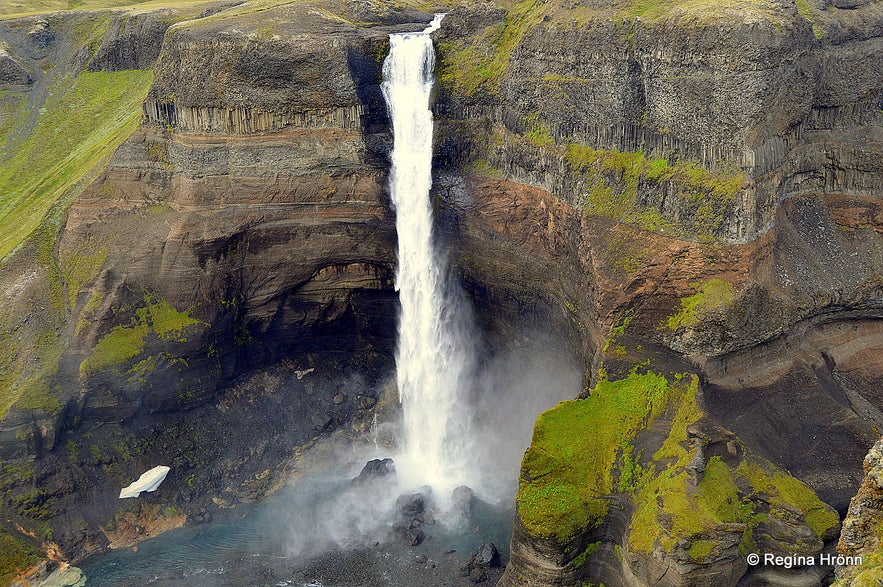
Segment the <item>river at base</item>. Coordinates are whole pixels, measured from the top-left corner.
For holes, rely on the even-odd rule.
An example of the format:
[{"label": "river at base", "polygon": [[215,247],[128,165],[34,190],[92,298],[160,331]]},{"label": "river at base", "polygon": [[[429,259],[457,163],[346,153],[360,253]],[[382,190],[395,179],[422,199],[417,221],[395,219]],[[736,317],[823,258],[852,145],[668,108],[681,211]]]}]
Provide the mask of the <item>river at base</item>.
[{"label": "river at base", "polygon": [[[453,526],[440,522],[422,524],[426,538],[415,547],[392,530],[396,512],[383,519],[359,520],[360,511],[353,511],[351,480],[354,476],[352,466],[317,472],[299,480],[260,503],[239,508],[233,518],[169,532],[139,544],[136,552],[125,548],[90,558],[81,565],[87,578],[87,587],[116,587],[136,585],[207,587],[277,586],[369,587],[471,585],[469,579],[460,576],[459,570],[469,555],[484,543],[493,542],[506,558],[513,517],[511,502],[495,506],[476,499],[470,517]],[[501,571],[492,570],[487,584],[492,584]],[[366,515],[377,516],[376,508]]]}]

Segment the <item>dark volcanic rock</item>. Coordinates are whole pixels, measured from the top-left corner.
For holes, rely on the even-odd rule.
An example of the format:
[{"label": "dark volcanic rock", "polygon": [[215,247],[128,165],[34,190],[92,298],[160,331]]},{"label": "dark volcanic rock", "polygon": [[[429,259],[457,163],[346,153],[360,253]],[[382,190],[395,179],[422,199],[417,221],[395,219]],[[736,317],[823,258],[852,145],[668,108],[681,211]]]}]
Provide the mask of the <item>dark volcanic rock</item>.
[{"label": "dark volcanic rock", "polygon": [[118,71],[132,69],[149,69],[153,67],[162,48],[165,33],[174,22],[168,13],[161,11],[122,16],[111,21],[97,51],[87,66],[90,71]]},{"label": "dark volcanic rock", "polygon": [[486,581],[489,575],[489,569],[501,566],[500,555],[493,543],[488,543],[479,547],[476,551],[472,553],[464,564],[460,567],[459,571],[460,577],[467,577],[473,583],[480,583]]},{"label": "dark volcanic rock", "polygon": [[17,61],[4,50],[0,47],[0,85],[24,85],[34,82],[28,72],[22,64]]},{"label": "dark volcanic rock", "polygon": [[393,459],[389,458],[383,459],[374,459],[366,463],[359,475],[351,482],[355,485],[369,483],[379,480],[387,480],[395,478],[396,473]]},{"label": "dark volcanic rock", "polygon": [[44,49],[54,44],[56,40],[56,36],[50,27],[49,21],[44,19],[38,19],[28,33],[28,39],[35,48]]},{"label": "dark volcanic rock", "polygon": [[473,490],[467,486],[463,485],[455,488],[452,493],[452,509],[467,519],[471,517],[473,510],[475,498]]},{"label": "dark volcanic rock", "polygon": [[397,511],[401,514],[407,517],[412,517],[423,513],[426,508],[426,503],[430,496],[431,490],[400,495],[397,499],[395,506]]},{"label": "dark volcanic rock", "polygon": [[481,546],[476,552],[472,562],[475,565],[484,565],[490,567],[496,567],[500,566],[500,555],[496,547],[493,543],[488,543]]}]

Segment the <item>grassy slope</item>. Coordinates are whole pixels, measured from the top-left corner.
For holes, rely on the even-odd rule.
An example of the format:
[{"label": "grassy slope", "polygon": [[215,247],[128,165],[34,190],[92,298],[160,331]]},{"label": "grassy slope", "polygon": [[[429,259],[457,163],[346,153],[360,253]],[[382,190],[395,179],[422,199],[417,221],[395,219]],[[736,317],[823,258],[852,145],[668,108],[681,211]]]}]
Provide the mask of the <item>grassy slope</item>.
[{"label": "grassy slope", "polygon": [[42,553],[31,544],[16,536],[5,533],[0,528],[0,584],[7,584],[18,575],[42,559]]},{"label": "grassy slope", "polygon": [[4,148],[0,157],[0,195],[0,259],[9,254],[36,228],[53,203],[82,181],[90,172],[99,167],[139,123],[141,114],[140,106],[152,81],[152,73],[145,71],[126,71],[122,72],[85,72],[74,78],[63,77],[57,81],[38,118],[32,133],[13,153]]},{"label": "grassy slope", "polygon": [[192,4],[195,0],[0,0],[0,15],[26,14],[31,13],[50,12],[75,9],[93,10],[97,9],[133,6],[146,7],[159,7],[173,5]]}]

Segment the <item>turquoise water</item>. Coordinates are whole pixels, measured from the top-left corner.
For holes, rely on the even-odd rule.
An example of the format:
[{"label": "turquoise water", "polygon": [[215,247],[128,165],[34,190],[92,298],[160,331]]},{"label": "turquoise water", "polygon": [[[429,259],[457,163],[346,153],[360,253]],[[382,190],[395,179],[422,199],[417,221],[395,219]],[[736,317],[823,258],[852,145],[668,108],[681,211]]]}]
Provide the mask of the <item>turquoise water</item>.
[{"label": "turquoise water", "polygon": [[115,551],[87,560],[81,565],[87,577],[87,587],[115,587],[140,585],[209,587],[274,586],[372,587],[456,584],[450,581],[467,555],[486,542],[493,542],[505,553],[511,533],[512,511],[477,501],[471,519],[453,529],[439,523],[423,525],[427,538],[422,544],[412,547],[389,533],[394,517],[388,512],[379,518],[375,505],[384,499],[364,494],[366,504],[349,499],[350,477],[323,474],[283,490],[261,503],[236,510],[237,517],[192,528],[178,529],[139,544],[136,553],[128,549]]}]

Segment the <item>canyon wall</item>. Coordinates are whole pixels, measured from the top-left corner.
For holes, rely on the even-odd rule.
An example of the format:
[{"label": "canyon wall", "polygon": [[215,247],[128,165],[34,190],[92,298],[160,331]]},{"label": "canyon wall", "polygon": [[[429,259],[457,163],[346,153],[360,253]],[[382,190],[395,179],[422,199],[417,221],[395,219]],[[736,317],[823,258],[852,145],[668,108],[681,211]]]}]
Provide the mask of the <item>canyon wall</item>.
[{"label": "canyon wall", "polygon": [[[744,564],[747,551],[831,553],[842,514],[862,481],[861,461],[883,422],[879,395],[883,266],[881,190],[883,2],[824,3],[775,3],[485,2],[453,6],[436,38],[439,51],[435,190],[440,238],[470,299],[489,352],[520,346],[544,330],[566,340],[586,373],[583,397],[544,414],[522,467],[516,525],[504,585],[648,584],[821,584],[832,579],[832,569],[815,565],[781,574]],[[136,130],[53,205],[38,228],[0,266],[0,286],[9,302],[0,312],[5,410],[0,417],[4,535],[20,544],[21,561],[34,561],[47,549],[70,561],[103,549],[135,526],[204,522],[238,503],[259,499],[283,481],[295,449],[332,430],[362,431],[391,372],[396,326],[394,227],[385,185],[391,136],[378,85],[390,30],[421,29],[431,16],[394,2],[208,3],[177,17],[163,11],[109,12],[95,22],[76,12],[1,20],[0,84],[23,93],[34,118],[50,92],[43,58],[73,73],[152,69]],[[114,494],[147,468],[164,462],[174,470],[146,507],[118,502]]]},{"label": "canyon wall", "polygon": [[[746,566],[747,552],[833,553],[836,524],[820,522],[821,502],[797,499],[798,486],[773,488],[786,471],[809,486],[821,500],[843,513],[862,478],[857,466],[876,436],[881,304],[880,180],[882,79],[874,57],[880,50],[883,5],[874,1],[845,6],[808,3],[736,4],[548,2],[511,5],[477,4],[452,10],[438,38],[442,58],[438,112],[443,132],[438,163],[497,181],[529,185],[551,195],[581,219],[571,261],[593,276],[592,297],[567,300],[568,308],[594,314],[596,378],[585,393],[592,408],[563,406],[542,416],[522,467],[515,535],[503,585],[568,585],[583,581],[616,585],[691,584],[827,584],[834,568],[810,566],[788,570]],[[650,405],[635,432],[601,430],[583,410],[607,411],[607,418],[626,423],[629,406],[614,405],[619,387],[633,384],[632,392],[649,398],[658,392],[631,380],[652,375],[664,376],[670,387],[687,376],[697,376],[694,411],[684,413],[684,399],[671,389]],[[571,456],[581,442],[609,459]],[[584,429],[583,435],[566,436],[564,429]],[[728,494],[726,508],[711,497]],[[775,508],[789,500],[788,515]],[[682,507],[706,513],[691,517]],[[770,519],[788,522],[772,529]]]}]

